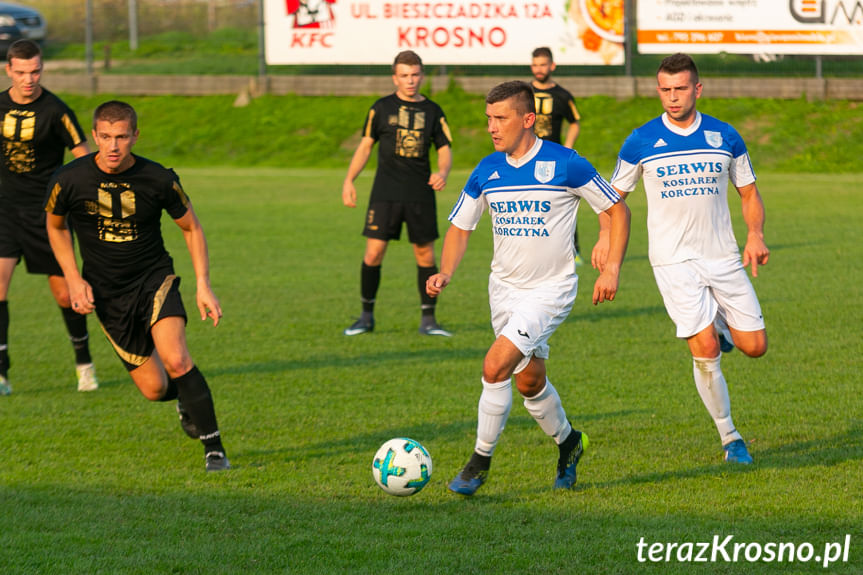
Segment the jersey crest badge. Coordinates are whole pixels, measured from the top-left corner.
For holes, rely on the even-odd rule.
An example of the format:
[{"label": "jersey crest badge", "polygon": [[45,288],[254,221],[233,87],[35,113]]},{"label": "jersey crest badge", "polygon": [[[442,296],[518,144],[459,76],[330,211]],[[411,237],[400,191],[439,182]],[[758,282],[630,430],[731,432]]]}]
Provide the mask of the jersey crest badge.
[{"label": "jersey crest badge", "polygon": [[537,161],[535,164],[535,168],[534,175],[537,181],[541,183],[548,183],[554,177],[555,167],[555,161]]},{"label": "jersey crest badge", "polygon": [[704,134],[706,142],[711,146],[715,148],[721,147],[722,143],[722,135],[718,132],[705,130]]}]

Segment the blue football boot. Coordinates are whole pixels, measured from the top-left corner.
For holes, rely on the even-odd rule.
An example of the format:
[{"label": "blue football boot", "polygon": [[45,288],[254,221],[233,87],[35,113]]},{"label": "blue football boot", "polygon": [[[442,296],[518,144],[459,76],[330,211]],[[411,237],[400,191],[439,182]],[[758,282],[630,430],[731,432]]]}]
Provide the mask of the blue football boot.
[{"label": "blue football boot", "polygon": [[456,493],[467,496],[473,495],[487,480],[491,458],[474,452],[469,461],[464,468],[448,485],[448,489]]},{"label": "blue football boot", "polygon": [[554,484],[554,489],[571,489],[575,486],[577,479],[576,467],[581,457],[584,453],[589,444],[588,436],[581,432],[573,429],[565,441],[559,445],[560,455],[557,467],[557,472]]},{"label": "blue football boot", "polygon": [[725,461],[731,463],[752,464],[753,460],[748,451],[745,442],[741,439],[737,439],[722,447],[724,448],[725,453],[724,457]]}]

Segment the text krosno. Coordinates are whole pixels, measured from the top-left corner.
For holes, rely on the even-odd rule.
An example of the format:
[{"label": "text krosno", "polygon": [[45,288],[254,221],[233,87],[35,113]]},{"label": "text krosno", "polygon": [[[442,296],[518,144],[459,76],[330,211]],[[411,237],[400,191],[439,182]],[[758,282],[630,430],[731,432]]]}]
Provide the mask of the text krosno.
[{"label": "text krosno", "polygon": [[646,562],[715,563],[719,562],[732,563],[743,562],[754,563],[758,562],[769,563],[806,563],[814,561],[826,568],[831,564],[840,561],[846,563],[849,559],[851,535],[846,534],[843,542],[825,542],[822,553],[816,552],[816,546],[811,543],[773,542],[762,543],[756,542],[736,542],[733,535],[728,535],[722,540],[719,535],[714,535],[712,541],[694,542],[647,542],[643,536],[636,545],[638,562]]}]

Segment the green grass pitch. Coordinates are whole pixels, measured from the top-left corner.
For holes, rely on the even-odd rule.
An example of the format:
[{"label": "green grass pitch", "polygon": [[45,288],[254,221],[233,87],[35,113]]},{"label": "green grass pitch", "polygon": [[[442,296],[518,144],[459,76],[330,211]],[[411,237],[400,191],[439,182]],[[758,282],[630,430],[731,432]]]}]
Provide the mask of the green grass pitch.
[{"label": "green grass pitch", "polygon": [[[362,209],[349,210],[340,204],[342,170],[178,169],[209,236],[213,285],[226,315],[217,329],[194,318],[194,278],[179,230],[167,219],[162,225],[183,282],[192,355],[210,382],[233,471],[206,475],[200,446],[181,432],[172,404],[149,403],[138,393],[92,319],[92,347],[102,385],[95,394],[76,393],[71,349],[44,279],[18,270],[10,293],[13,396],[0,398],[0,572],[7,574],[300,573],[568,574],[689,573],[860,573],[863,569],[863,338],[863,256],[860,175],[760,174],[771,260],[754,281],[766,318],[771,349],[758,361],[734,352],[722,358],[735,420],[757,462],[747,469],[723,465],[717,433],[694,388],[688,351],[665,314],[647,259],[644,197],[632,194],[633,231],[617,301],[594,308],[589,302],[595,271],[581,267],[581,293],[570,317],[552,339],[549,373],[574,424],[589,433],[592,447],[582,460],[575,492],[550,490],[557,451],[516,399],[487,483],[472,500],[453,496],[444,486],[465,462],[473,446],[482,357],[491,342],[486,289],[491,240],[487,218],[475,235],[457,275],[440,302],[438,317],[454,338],[424,338],[416,333],[419,317],[415,267],[407,240],[392,244],[384,264],[375,333],[347,339],[340,332],[358,315]],[[746,544],[791,543],[820,557],[826,543],[850,541],[848,562],[757,561],[685,562],[638,562],[638,542],[696,543],[729,537]],[[420,440],[435,460],[432,480],[420,494],[407,498],[389,497],[374,485],[370,463],[380,443],[400,435]],[[458,171],[438,199],[442,234],[447,215],[467,174]],[[583,252],[588,253],[596,233],[596,219],[584,204],[579,217]],[[738,240],[744,237],[737,196],[731,198]],[[363,205],[372,180],[370,169],[358,182]]]}]

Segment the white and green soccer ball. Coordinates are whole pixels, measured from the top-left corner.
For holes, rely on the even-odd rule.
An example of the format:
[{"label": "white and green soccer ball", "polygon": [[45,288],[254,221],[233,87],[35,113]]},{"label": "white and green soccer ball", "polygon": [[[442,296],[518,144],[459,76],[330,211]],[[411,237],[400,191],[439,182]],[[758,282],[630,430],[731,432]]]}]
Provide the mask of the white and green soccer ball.
[{"label": "white and green soccer ball", "polygon": [[389,494],[397,496],[408,496],[419,492],[430,480],[432,473],[432,459],[427,450],[417,441],[407,438],[394,438],[386,442],[378,449],[373,461],[372,470],[374,478],[379,487]]}]

